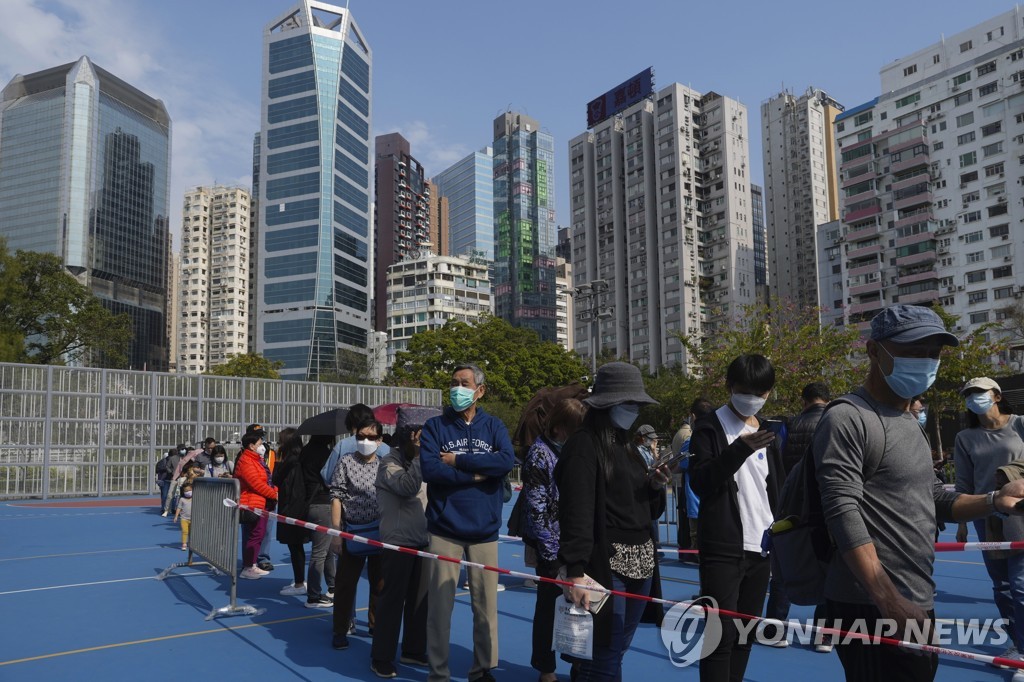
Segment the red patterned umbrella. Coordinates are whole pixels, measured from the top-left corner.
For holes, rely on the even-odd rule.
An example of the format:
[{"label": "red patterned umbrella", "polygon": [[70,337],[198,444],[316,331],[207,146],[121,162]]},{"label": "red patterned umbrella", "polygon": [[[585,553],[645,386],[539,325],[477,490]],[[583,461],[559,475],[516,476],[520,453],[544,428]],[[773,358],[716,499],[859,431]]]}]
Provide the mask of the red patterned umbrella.
[{"label": "red patterned umbrella", "polygon": [[374,416],[376,420],[383,424],[395,425],[397,421],[397,412],[398,408],[411,407],[416,407],[419,405],[406,403],[391,403],[381,405],[373,409]]}]

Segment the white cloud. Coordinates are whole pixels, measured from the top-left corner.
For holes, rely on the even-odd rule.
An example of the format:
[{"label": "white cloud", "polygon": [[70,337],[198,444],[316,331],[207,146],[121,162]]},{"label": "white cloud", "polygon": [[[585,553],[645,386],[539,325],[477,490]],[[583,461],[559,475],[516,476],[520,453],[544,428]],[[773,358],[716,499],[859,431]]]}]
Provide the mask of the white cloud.
[{"label": "white cloud", "polygon": [[[219,71],[192,59],[184,48],[162,39],[160,30],[139,30],[155,23],[145,14],[151,5],[123,0],[51,0],[0,0],[0,88],[16,74],[25,74],[67,63],[86,55],[99,66],[165,104],[172,119],[172,164],[169,199],[172,231],[177,234],[180,229],[182,195],[187,188],[217,182],[250,186],[252,135],[258,128],[258,110],[242,97],[235,85]],[[203,97],[201,93],[214,93],[214,97]]]},{"label": "white cloud", "polygon": [[375,134],[384,134],[392,132],[397,132],[410,142],[411,155],[422,164],[428,177],[433,177],[453,164],[465,157],[473,150],[464,144],[450,141],[443,138],[441,134],[433,129],[425,122],[421,120],[415,120],[390,127],[386,127],[376,130]]}]

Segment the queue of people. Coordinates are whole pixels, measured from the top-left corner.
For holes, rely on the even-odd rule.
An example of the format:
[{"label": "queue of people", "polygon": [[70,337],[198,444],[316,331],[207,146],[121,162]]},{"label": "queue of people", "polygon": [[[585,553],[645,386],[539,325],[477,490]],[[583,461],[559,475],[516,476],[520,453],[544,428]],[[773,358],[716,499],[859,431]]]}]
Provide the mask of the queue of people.
[{"label": "queue of people", "polygon": [[[934,624],[934,539],[940,521],[972,522],[980,540],[1024,540],[1024,520],[1015,505],[1024,498],[1024,418],[1013,416],[997,382],[985,377],[973,378],[961,388],[968,424],[954,443],[956,490],[945,489],[935,475],[925,427],[930,421],[922,398],[934,380],[944,349],[958,344],[933,311],[919,306],[893,305],[872,319],[864,383],[848,399],[832,402],[828,385],[815,381],[802,389],[803,410],[795,417],[766,419],[760,414],[775,389],[776,368],[759,353],[737,356],[722,378],[730,398],[718,407],[702,397],[692,403],[670,452],[684,457],[670,469],[660,465],[657,430],[645,424],[634,430],[642,406],[653,404],[637,367],[617,361],[600,366],[588,398],[558,400],[544,415],[542,434],[529,446],[522,463],[522,533],[529,563],[542,578],[561,577],[575,586],[568,590],[540,581],[535,598],[531,663],[541,682],[558,680],[551,644],[555,607],[561,595],[585,610],[591,606],[590,582],[637,595],[658,594],[657,521],[666,509],[665,487],[676,473],[681,539],[698,549],[700,593],[727,610],[785,620],[790,606],[764,534],[778,518],[783,486],[798,463],[812,460],[825,520],[835,545],[816,617],[847,625],[889,619],[907,628],[896,636],[913,638],[912,624]],[[248,429],[233,465],[215,441],[191,452],[179,445],[158,468],[163,505],[183,525],[183,550],[190,520],[189,490],[197,475],[232,475],[241,481],[243,504],[261,509],[277,503],[282,513],[394,544],[487,565],[498,565],[497,540],[502,516],[504,480],[516,461],[506,427],[477,404],[487,391],[483,370],[471,364],[453,368],[448,409],[400,408],[393,450],[383,443],[383,428],[364,404],[351,407],[345,438],[313,437],[305,444],[281,434],[276,467],[261,454],[265,432]],[[345,650],[355,626],[356,587],[365,564],[369,576],[370,669],[381,678],[397,676],[395,662],[427,669],[429,681],[450,680],[451,617],[461,566],[387,551],[288,526],[278,528],[277,539],[289,548],[294,575],[282,595],[305,595],[308,608],[333,608],[331,647]],[[622,662],[644,613],[645,601],[614,595],[594,615],[593,657],[570,658],[573,680],[622,680]],[[824,637],[815,642],[820,653],[836,650],[847,680],[932,680],[937,668],[936,656]],[[473,660],[468,679],[489,682],[498,663],[497,573],[470,568],[467,572],[473,620]],[[984,553],[996,607],[1008,623],[1013,645],[1003,656],[1020,658],[1024,639],[1024,554]],[[699,664],[700,680],[742,680],[753,643],[732,618],[722,618],[723,639]],[[243,579],[264,577],[257,555],[265,533],[265,516],[243,519]],[[314,543],[307,571],[304,545]]]}]

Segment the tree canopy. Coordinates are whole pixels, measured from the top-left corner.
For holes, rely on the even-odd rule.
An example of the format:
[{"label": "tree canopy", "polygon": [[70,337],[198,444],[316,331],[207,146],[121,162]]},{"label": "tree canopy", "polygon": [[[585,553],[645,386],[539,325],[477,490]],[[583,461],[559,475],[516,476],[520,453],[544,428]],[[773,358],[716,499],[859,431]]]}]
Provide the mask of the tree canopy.
[{"label": "tree canopy", "polygon": [[132,337],[131,317],[126,314],[112,314],[90,290],[65,269],[56,255],[19,250],[12,255],[0,239],[0,361],[42,364],[61,364],[89,357],[91,364],[109,367],[124,367],[127,362],[127,353]]},{"label": "tree canopy", "polygon": [[533,330],[515,327],[498,317],[486,316],[473,323],[451,320],[443,327],[418,333],[410,339],[408,349],[398,353],[389,377],[385,383],[400,386],[410,386],[448,390],[453,367],[465,363],[475,363],[485,372],[487,379],[487,392],[483,401],[485,405],[496,401],[520,408],[542,387],[570,384],[589,374],[588,368],[575,352],[567,351],[556,343],[542,341]]},{"label": "tree canopy", "polygon": [[212,367],[205,374],[209,375],[271,379],[280,379],[279,370],[284,366],[284,362],[270,360],[259,354],[250,352],[251,353],[231,355],[226,363]]},{"label": "tree canopy", "polygon": [[[711,336],[698,337],[680,334],[680,338],[690,355],[694,380],[684,391],[681,402],[688,406],[696,397],[706,397],[716,404],[723,404],[728,398],[725,380],[727,366],[740,354],[759,353],[771,360],[776,372],[776,385],[764,409],[764,414],[797,414],[801,408],[800,394],[804,386],[813,382],[824,382],[835,396],[854,388],[862,379],[862,343],[857,330],[852,327],[820,326],[819,309],[802,308],[788,301],[770,305],[758,304],[746,307],[739,323]],[[685,413],[673,415],[677,423]]]}]

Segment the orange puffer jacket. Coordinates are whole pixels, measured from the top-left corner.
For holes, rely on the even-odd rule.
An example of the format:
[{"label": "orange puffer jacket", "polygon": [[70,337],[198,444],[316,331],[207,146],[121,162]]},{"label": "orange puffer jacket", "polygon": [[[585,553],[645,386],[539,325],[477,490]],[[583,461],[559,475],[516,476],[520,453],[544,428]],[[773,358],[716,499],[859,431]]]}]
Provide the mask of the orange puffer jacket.
[{"label": "orange puffer jacket", "polygon": [[268,483],[268,471],[259,454],[249,449],[245,449],[239,455],[235,464],[234,475],[240,482],[240,503],[254,508],[265,509],[267,499],[277,500],[278,496],[278,489]]}]

